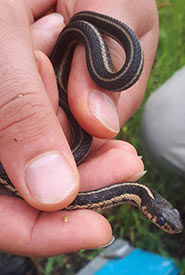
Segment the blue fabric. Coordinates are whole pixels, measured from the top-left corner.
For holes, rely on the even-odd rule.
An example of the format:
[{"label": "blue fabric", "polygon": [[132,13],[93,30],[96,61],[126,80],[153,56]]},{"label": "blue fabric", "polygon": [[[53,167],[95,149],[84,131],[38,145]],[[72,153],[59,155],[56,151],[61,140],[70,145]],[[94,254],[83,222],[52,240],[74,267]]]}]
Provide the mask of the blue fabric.
[{"label": "blue fabric", "polygon": [[138,249],[134,249],[128,256],[122,259],[116,259],[108,261],[105,266],[102,267],[99,271],[94,274],[97,275],[137,275],[171,275],[178,275],[179,271],[175,266],[172,260],[169,259],[158,255],[154,254]]}]

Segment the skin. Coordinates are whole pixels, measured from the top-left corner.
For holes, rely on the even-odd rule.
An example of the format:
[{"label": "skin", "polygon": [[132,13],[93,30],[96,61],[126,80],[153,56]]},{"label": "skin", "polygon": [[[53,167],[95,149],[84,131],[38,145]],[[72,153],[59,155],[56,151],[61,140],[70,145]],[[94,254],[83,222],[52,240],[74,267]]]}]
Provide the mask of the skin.
[{"label": "skin", "polygon": [[[142,176],[144,168],[141,160],[133,146],[123,141],[109,140],[116,135],[119,128],[118,119],[121,126],[132,116],[139,106],[142,100],[154,58],[157,45],[158,29],[158,19],[154,1],[117,0],[115,9],[115,2],[108,0],[93,1],[89,0],[44,0],[35,0],[19,1],[5,0],[0,2],[0,16],[1,20],[0,29],[0,79],[0,159],[11,181],[23,196],[26,201],[2,195],[0,199],[0,250],[19,255],[45,257],[83,249],[95,248],[107,244],[112,238],[112,232],[109,223],[98,213],[91,211],[76,211],[72,212],[60,211],[55,211],[69,204],[77,194],[78,190],[89,190],[121,181],[136,180]],[[64,113],[58,106],[58,97],[54,73],[48,57],[51,52],[59,33],[74,13],[82,10],[90,10],[106,14],[116,18],[128,24],[139,37],[144,51],[145,63],[143,73],[139,81],[131,88],[121,94],[102,91],[93,83],[88,74],[86,67],[83,47],[80,45],[76,48],[72,64],[68,89],[69,104],[73,113],[80,124],[95,137],[92,148],[87,160],[77,168],[72,156],[68,143],[71,137],[68,123]],[[65,185],[61,193],[66,194],[56,201],[46,202],[36,200],[25,181],[27,168],[36,159],[57,151],[69,165],[72,179],[69,184],[73,187],[69,193]],[[112,100],[113,112],[109,105],[103,104],[102,109],[106,116],[110,116],[111,125],[107,125],[95,115],[89,107],[89,95],[92,89],[104,93]],[[112,40],[108,40],[115,69],[119,68],[124,61],[124,53]],[[64,24],[58,13],[62,14],[64,18]],[[66,214],[69,222],[64,222]],[[41,183],[36,180],[37,187]],[[68,172],[61,170],[68,176]],[[52,191],[46,188],[48,193]],[[53,6],[57,8],[53,11]]]}]

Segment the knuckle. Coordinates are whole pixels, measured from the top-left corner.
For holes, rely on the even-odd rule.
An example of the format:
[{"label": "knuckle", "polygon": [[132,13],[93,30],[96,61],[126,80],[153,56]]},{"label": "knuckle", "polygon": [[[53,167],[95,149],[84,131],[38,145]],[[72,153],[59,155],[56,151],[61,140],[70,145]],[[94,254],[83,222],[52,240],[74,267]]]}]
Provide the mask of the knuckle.
[{"label": "knuckle", "polygon": [[40,100],[37,100],[37,96],[33,93],[22,94],[20,93],[0,107],[0,139],[12,139],[12,138],[16,141],[18,140],[23,142],[24,140],[32,137],[41,135],[44,129],[48,127],[48,123],[49,123],[47,114],[48,110],[46,105],[40,103]]}]

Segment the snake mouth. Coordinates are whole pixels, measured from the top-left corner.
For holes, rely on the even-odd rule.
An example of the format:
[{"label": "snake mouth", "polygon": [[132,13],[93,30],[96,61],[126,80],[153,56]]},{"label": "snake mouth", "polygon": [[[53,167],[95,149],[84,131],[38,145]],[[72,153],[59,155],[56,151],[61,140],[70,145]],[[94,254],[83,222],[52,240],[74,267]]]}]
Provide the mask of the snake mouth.
[{"label": "snake mouth", "polygon": [[178,225],[171,224],[167,222],[162,226],[159,225],[159,227],[165,231],[166,232],[170,234],[178,234],[182,232],[184,228],[183,224],[181,222],[180,220]]},{"label": "snake mouth", "polygon": [[184,227],[184,226],[181,219],[180,214],[178,210],[174,208],[169,209],[171,210],[167,209],[165,210],[167,211],[164,211],[166,219],[167,223],[168,221],[168,226],[171,232],[168,233],[176,234],[181,233],[183,231]]},{"label": "snake mouth", "polygon": [[182,224],[177,227],[178,226],[171,225],[167,222],[163,225],[162,226],[151,220],[155,225],[164,231],[170,234],[178,234],[182,232],[184,228],[184,226]]},{"label": "snake mouth", "polygon": [[184,228],[183,226],[179,229],[172,229],[169,231],[170,230],[166,231],[171,234],[177,234],[182,233],[182,232]]},{"label": "snake mouth", "polygon": [[182,223],[181,226],[177,228],[175,228],[175,233],[181,233],[184,229],[184,227]]}]

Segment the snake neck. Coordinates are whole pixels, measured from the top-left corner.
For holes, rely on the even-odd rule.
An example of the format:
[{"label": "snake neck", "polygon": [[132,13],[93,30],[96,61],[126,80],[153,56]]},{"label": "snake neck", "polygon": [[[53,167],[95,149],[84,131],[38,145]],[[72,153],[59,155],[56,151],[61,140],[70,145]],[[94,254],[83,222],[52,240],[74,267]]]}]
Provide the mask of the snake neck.
[{"label": "snake neck", "polygon": [[91,209],[95,210],[108,208],[116,206],[123,204],[130,204],[135,206],[141,209],[144,214],[143,207],[149,203],[149,200],[153,200],[154,196],[151,190],[146,186],[142,184],[136,183],[119,183],[107,187],[98,189],[94,191],[85,192],[79,193],[75,200],[73,201],[71,205],[67,207],[68,210],[81,209]]}]

